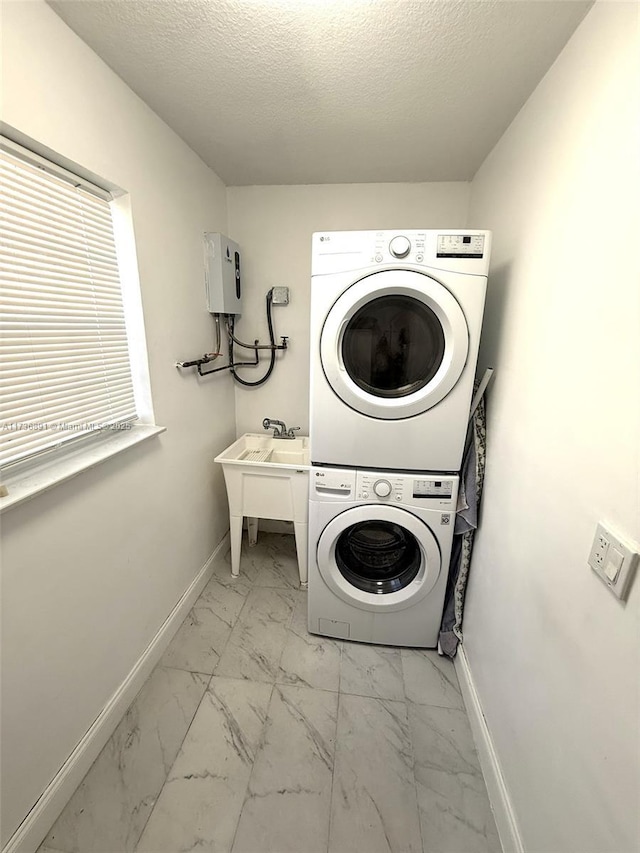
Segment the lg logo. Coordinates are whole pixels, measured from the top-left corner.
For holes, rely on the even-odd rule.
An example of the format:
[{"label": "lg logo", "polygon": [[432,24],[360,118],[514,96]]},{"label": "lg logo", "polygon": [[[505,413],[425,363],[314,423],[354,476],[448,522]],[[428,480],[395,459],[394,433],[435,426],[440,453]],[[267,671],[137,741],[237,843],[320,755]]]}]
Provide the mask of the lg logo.
[{"label": "lg logo", "polygon": [[320,235],[320,241],[328,241],[330,240],[330,236],[326,236],[322,235],[321,237]]}]

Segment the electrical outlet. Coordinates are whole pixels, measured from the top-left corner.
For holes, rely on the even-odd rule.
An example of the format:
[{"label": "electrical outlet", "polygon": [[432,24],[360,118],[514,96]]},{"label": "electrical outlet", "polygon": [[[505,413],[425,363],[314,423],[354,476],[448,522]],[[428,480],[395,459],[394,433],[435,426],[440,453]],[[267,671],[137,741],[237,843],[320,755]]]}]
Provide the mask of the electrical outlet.
[{"label": "electrical outlet", "polygon": [[638,546],[615,533],[600,522],[596,527],[596,532],[588,560],[589,565],[603,581],[615,596],[621,599],[625,598],[638,562]]},{"label": "electrical outlet", "polygon": [[602,568],[604,566],[610,543],[608,539],[604,534],[596,534],[593,556],[594,562],[598,568]]}]

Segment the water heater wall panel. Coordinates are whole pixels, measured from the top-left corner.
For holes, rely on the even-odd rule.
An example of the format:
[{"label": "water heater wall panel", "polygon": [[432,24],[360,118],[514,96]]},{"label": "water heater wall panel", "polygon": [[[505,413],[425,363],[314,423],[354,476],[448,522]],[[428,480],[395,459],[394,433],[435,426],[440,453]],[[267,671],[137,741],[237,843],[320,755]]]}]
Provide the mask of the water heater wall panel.
[{"label": "water heater wall panel", "polygon": [[238,244],[221,234],[210,232],[204,234],[205,276],[205,285],[208,310],[213,313],[240,315],[241,311],[241,282],[240,253]]}]

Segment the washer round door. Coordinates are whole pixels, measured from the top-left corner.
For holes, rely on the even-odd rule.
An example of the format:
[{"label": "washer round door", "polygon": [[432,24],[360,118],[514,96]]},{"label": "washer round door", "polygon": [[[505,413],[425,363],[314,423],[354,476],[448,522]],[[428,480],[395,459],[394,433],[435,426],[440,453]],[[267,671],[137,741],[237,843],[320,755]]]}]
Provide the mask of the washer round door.
[{"label": "washer round door", "polygon": [[431,409],[450,392],[462,374],[469,350],[469,334],[463,311],[454,296],[439,282],[423,273],[407,270],[386,270],[369,275],[350,286],[336,301],[328,312],[321,334],[320,353],[323,370],[332,389],[348,406],[365,415],[384,420],[412,417]]},{"label": "washer round door", "polygon": [[369,610],[400,610],[413,605],[433,589],[441,570],[441,558],[439,546],[429,527],[409,511],[394,506],[366,505],[346,510],[329,522],[319,537],[316,554],[319,571],[327,586],[345,602]]}]

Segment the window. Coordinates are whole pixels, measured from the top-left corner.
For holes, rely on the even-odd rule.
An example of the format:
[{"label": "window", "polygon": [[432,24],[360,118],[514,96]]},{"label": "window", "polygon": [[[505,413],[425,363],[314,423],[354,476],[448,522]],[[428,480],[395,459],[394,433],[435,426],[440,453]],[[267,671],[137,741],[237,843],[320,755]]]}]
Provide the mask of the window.
[{"label": "window", "polygon": [[100,430],[127,428],[137,417],[126,326],[109,194],[51,165],[51,170],[17,151],[0,150],[0,182],[2,186],[2,241],[0,247],[0,284],[2,295],[0,310],[0,465],[6,466]]}]

